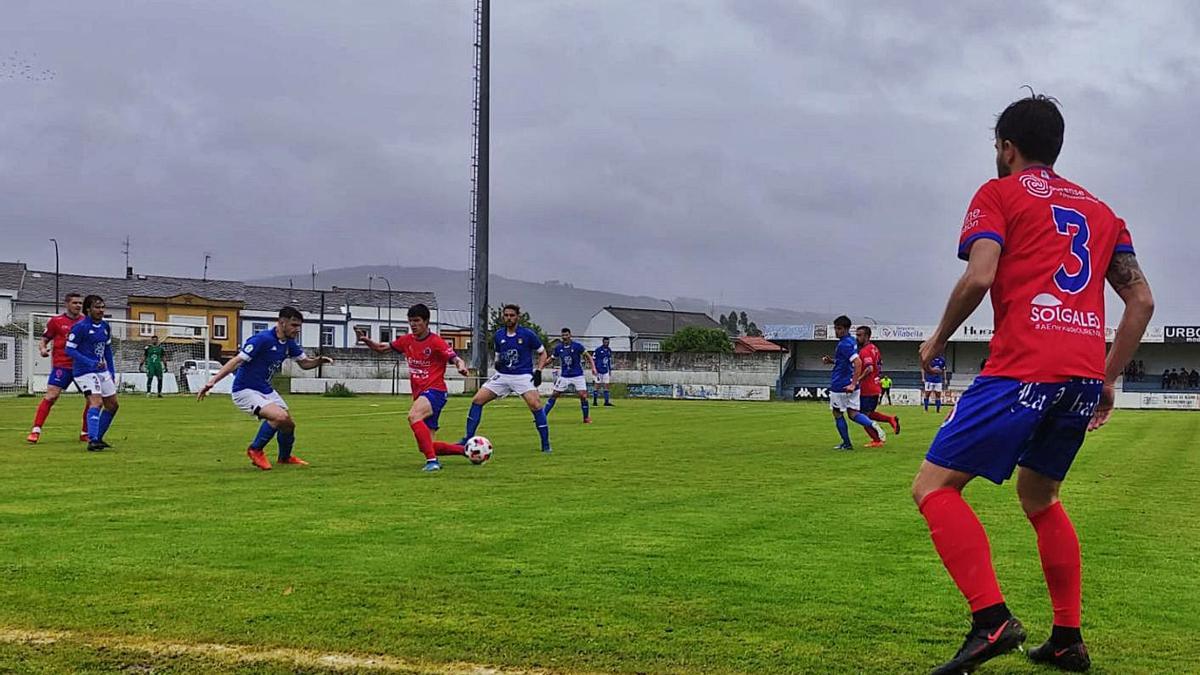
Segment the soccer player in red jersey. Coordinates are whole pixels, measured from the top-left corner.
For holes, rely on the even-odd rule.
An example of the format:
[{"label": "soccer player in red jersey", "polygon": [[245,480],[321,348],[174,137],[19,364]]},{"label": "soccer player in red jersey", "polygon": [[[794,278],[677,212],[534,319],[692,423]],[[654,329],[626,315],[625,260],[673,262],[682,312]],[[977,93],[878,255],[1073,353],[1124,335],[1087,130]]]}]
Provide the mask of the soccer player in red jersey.
[{"label": "soccer player in red jersey", "polygon": [[[63,390],[73,383],[73,362],[66,350],[66,340],[71,328],[82,316],[83,297],[79,294],[72,292],[64,296],[66,312],[50,319],[39,345],[40,354],[44,358],[52,354],[52,369],[49,376],[46,394],[38,406],[31,431],[26,440],[31,444],[39,441],[43,425]],[[79,440],[88,441],[86,414],[88,406],[85,399]]]},{"label": "soccer player in red jersey", "polygon": [[[1153,312],[1153,294],[1138,264],[1126,225],[1106,204],[1056,172],[1054,166],[1062,146],[1064,122],[1055,100],[1033,94],[1008,106],[997,119],[994,136],[999,178],[985,182],[971,201],[961,229],[958,254],[968,265],[954,288],[935,334],[920,346],[923,369],[945,349],[948,340],[990,291],[995,327],[986,368],[965,393],[936,436],[913,484],[912,495],[930,530],[935,549],[973,612],[973,625],[958,653],[934,673],[967,673],[989,659],[1018,647],[1027,638],[1023,627],[1007,608],[993,569],[987,534],[960,492],[976,475],[1001,484],[1018,466],[1017,492],[1022,508],[1032,524],[1053,610],[1053,629],[1048,641],[1028,654],[1032,660],[1075,671],[1087,670],[1091,662],[1081,636],[1081,563],[1078,537],[1059,498],[1059,488],[1086,434],[1108,422],[1114,403],[1114,383],[1135,351]],[[1106,359],[1104,278],[1124,301],[1124,312]]]},{"label": "soccer player in red jersey", "polygon": [[358,333],[358,340],[376,352],[396,351],[405,355],[409,372],[413,399],[413,403],[408,413],[408,420],[420,450],[427,460],[423,471],[440,471],[439,455],[464,455],[463,445],[434,441],[434,435],[439,427],[439,416],[447,401],[447,388],[444,378],[447,364],[451,362],[464,377],[470,373],[465,363],[445,340],[429,330],[430,311],[426,305],[418,303],[409,308],[407,315],[412,332],[398,337],[389,344],[374,342],[363,332]]},{"label": "soccer player in red jersey", "polygon": [[[882,356],[877,346],[871,340],[872,330],[869,326],[863,325],[856,328],[856,337],[859,347],[859,355],[863,365],[864,374],[860,382],[861,400],[861,412],[876,422],[883,422],[889,424],[895,434],[899,435],[900,431],[899,416],[888,416],[877,410],[883,391],[881,383],[882,373]],[[884,445],[883,434],[880,434],[880,440],[869,443],[872,448]]]}]

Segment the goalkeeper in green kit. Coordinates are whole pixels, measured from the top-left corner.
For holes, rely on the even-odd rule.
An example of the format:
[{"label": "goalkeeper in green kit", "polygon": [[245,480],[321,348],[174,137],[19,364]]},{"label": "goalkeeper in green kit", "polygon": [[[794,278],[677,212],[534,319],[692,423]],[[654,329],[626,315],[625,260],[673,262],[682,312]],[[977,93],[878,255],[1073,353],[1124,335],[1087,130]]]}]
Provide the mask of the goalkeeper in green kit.
[{"label": "goalkeeper in green kit", "polygon": [[165,350],[159,342],[159,337],[156,335],[151,337],[151,344],[145,348],[144,355],[140,366],[144,366],[146,377],[146,388],[147,396],[151,395],[151,381],[157,378],[157,397],[162,398],[163,377],[166,365]]}]

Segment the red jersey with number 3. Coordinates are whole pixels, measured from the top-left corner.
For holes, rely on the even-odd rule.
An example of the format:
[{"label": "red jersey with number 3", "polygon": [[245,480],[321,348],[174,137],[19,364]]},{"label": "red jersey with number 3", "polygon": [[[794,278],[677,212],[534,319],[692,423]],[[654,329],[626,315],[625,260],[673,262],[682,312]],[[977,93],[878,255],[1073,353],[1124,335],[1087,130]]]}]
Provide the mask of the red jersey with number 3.
[{"label": "red jersey with number 3", "polygon": [[1126,225],[1108,206],[1077,185],[1054,173],[1051,168],[1034,166],[1004,178],[990,180],[979,189],[970,204],[960,234],[958,256],[966,261],[972,245],[982,239],[992,239],[1003,247],[990,293],[994,312],[994,334],[983,375],[1014,378],[1024,382],[1060,382],[1075,378],[1103,378],[1105,355],[1105,276],[1114,253],[1135,251]]},{"label": "red jersey with number 3", "polygon": [[882,374],[882,360],[880,352],[873,342],[859,349],[859,356],[865,371],[869,368],[871,372],[866,372],[860,382],[860,396],[882,396],[882,388],[880,381]]},{"label": "red jersey with number 3", "polygon": [[66,340],[72,326],[81,319],[83,315],[73,318],[64,313],[49,319],[43,337],[52,342],[52,364],[54,368],[60,368],[69,370],[73,369],[73,361],[66,351]]},{"label": "red jersey with number 3", "polygon": [[444,378],[447,363],[451,362],[458,356],[453,348],[438,335],[431,332],[420,340],[411,334],[401,335],[390,343],[392,349],[405,355],[410,377],[412,393],[414,399],[426,390],[435,390],[445,392],[447,389]]}]

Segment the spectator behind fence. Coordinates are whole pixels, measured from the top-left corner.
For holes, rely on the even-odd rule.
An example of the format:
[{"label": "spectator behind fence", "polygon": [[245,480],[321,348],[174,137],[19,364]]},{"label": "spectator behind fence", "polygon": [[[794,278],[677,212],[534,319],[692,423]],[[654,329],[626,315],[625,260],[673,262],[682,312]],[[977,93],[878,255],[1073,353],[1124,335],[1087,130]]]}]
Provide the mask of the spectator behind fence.
[{"label": "spectator behind fence", "polygon": [[1189,385],[1191,389],[1200,388],[1200,372],[1193,368],[1189,376]]},{"label": "spectator behind fence", "polygon": [[1140,360],[1138,362],[1136,381],[1144,381],[1146,372],[1145,369],[1144,361]]},{"label": "spectator behind fence", "polygon": [[1170,386],[1170,371],[1164,368],[1161,378],[1161,389],[1168,389]]}]

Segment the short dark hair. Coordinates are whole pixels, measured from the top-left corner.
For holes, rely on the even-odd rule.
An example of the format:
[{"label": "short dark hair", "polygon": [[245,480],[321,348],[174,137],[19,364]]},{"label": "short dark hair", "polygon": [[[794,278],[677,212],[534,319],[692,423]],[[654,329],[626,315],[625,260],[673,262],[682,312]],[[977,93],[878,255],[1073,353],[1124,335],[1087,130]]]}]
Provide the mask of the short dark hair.
[{"label": "short dark hair", "polygon": [[83,304],[83,308],[85,311],[89,311],[95,303],[99,302],[103,303],[105,301],[101,296],[93,294],[88,294],[84,299]]},{"label": "short dark hair", "polygon": [[1052,165],[1056,162],[1063,144],[1065,123],[1056,99],[1040,94],[1034,94],[1030,89],[1031,95],[1011,103],[997,118],[994,131],[997,141],[1010,141],[1026,160]]},{"label": "short dark hair", "polygon": [[572,332],[570,328],[565,327],[561,329],[560,333],[570,333]]},{"label": "short dark hair", "polygon": [[416,303],[407,310],[407,318],[411,319],[416,318],[420,318],[428,322],[430,319],[430,310],[424,303]]},{"label": "short dark hair", "polygon": [[602,338],[602,341],[609,341],[610,339],[610,337],[606,336]]},{"label": "short dark hair", "polygon": [[869,338],[872,334],[872,330],[870,326],[864,325],[860,325],[857,330],[863,330]]},{"label": "short dark hair", "polygon": [[841,315],[834,320],[833,325],[838,328],[850,329],[852,323],[851,319],[845,315]]},{"label": "short dark hair", "polygon": [[521,309],[519,305],[511,303],[505,304],[502,308],[502,312],[505,310],[511,309],[519,315],[521,313]]},{"label": "short dark hair", "polygon": [[70,301],[71,298],[75,298],[77,297],[81,298],[83,297],[80,293],[74,292],[68,292],[64,297],[65,300]]},{"label": "short dark hair", "polygon": [[280,310],[278,315],[280,319],[295,320],[303,321],[303,314],[297,309],[290,306],[285,306]]}]

